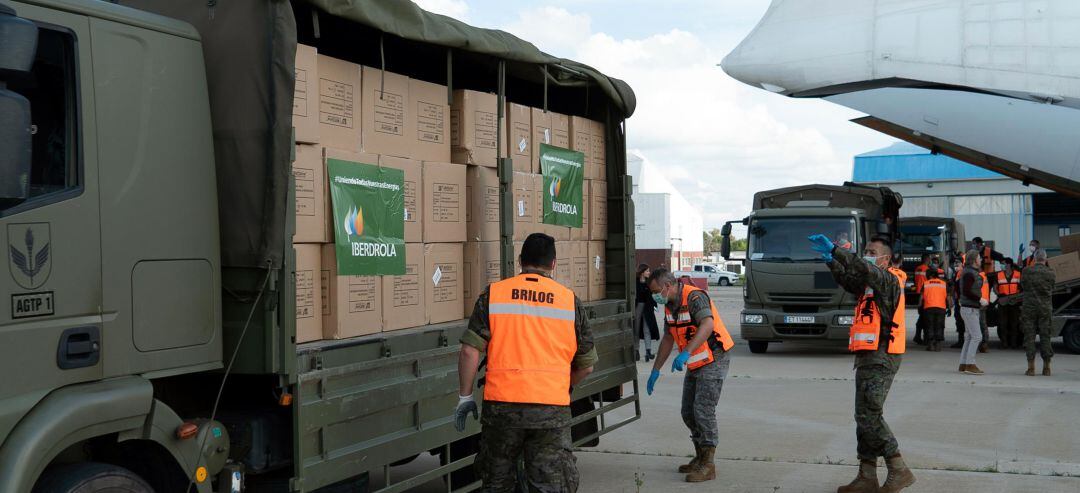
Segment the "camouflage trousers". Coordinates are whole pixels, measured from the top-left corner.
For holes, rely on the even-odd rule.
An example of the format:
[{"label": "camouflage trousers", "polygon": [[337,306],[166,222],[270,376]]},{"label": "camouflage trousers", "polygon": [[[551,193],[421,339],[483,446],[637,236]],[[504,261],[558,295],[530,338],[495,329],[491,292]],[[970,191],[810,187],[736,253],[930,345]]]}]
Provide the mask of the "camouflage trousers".
[{"label": "camouflage trousers", "polygon": [[1028,360],[1034,360],[1036,354],[1035,339],[1037,334],[1040,340],[1039,351],[1043,360],[1048,362],[1054,355],[1051,342],[1052,308],[1048,306],[1041,306],[1033,304],[1024,304],[1021,313],[1021,323],[1023,334],[1025,351]]},{"label": "camouflage trousers", "polygon": [[718,428],[716,416],[716,410],[722,389],[723,383],[729,370],[730,360],[725,354],[710,364],[686,373],[684,380],[681,409],[682,419],[691,432],[691,439],[696,446],[705,447],[716,447],[718,443]]},{"label": "camouflage trousers", "polygon": [[524,457],[525,473],[530,493],[549,493],[576,492],[579,484],[579,477],[575,458],[572,453],[572,443],[569,427],[544,429],[527,429],[484,426],[482,430],[480,451],[476,461],[483,483],[482,492],[496,493],[513,492],[517,483],[517,463],[519,458]]},{"label": "camouflage trousers", "polygon": [[855,415],[858,457],[862,460],[875,460],[879,457],[891,457],[898,454],[898,443],[883,416],[884,405],[896,373],[882,365],[871,365],[856,368]]}]

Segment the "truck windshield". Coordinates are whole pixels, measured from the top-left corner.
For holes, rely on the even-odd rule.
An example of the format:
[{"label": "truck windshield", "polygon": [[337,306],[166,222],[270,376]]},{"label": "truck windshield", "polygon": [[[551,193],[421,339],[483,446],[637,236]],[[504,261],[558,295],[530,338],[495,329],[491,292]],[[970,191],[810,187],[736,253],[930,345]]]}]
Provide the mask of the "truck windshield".
[{"label": "truck windshield", "polygon": [[754,261],[791,262],[806,262],[821,261],[821,255],[811,249],[811,245],[807,238],[814,234],[825,234],[838,246],[857,253],[858,246],[852,241],[855,236],[855,221],[851,218],[821,217],[796,217],[794,218],[768,218],[754,219],[749,228],[749,258]]},{"label": "truck windshield", "polygon": [[943,250],[942,230],[934,226],[901,226],[901,236],[899,252],[939,252]]}]

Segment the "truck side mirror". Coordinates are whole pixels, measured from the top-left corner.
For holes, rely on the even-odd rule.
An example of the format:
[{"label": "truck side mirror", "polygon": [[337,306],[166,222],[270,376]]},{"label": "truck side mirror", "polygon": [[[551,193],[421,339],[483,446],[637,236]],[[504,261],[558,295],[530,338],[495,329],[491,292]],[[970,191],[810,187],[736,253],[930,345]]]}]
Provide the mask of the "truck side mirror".
[{"label": "truck side mirror", "polygon": [[731,248],[730,226],[726,225],[725,226],[727,229],[729,234],[723,234],[721,242],[721,256],[726,260],[730,260]]},{"label": "truck side mirror", "polygon": [[28,20],[17,17],[15,11],[7,5],[0,4],[0,116],[0,148],[5,151],[0,153],[0,206],[8,206],[28,199],[32,152],[31,109],[29,100],[19,94],[7,89],[5,81],[31,70],[36,53],[38,34],[36,25]]},{"label": "truck side mirror", "polygon": [[725,237],[729,237],[731,233],[732,229],[731,223],[726,223],[722,226],[721,231],[721,235]]},{"label": "truck side mirror", "polygon": [[6,74],[12,72],[21,73],[30,72],[35,58],[38,37],[37,26],[32,22],[16,16],[16,12],[9,6],[0,3],[0,80],[4,79]]}]

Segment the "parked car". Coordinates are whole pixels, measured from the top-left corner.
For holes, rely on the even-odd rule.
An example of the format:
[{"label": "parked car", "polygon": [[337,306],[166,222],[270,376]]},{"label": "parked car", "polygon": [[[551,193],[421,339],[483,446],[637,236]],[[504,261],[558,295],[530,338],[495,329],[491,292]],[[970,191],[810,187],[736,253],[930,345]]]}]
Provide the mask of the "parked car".
[{"label": "parked car", "polygon": [[713,265],[707,264],[694,264],[692,270],[676,271],[675,274],[677,278],[686,275],[692,278],[706,278],[708,283],[712,285],[727,286],[734,285],[740,277],[738,274],[723,270]]}]

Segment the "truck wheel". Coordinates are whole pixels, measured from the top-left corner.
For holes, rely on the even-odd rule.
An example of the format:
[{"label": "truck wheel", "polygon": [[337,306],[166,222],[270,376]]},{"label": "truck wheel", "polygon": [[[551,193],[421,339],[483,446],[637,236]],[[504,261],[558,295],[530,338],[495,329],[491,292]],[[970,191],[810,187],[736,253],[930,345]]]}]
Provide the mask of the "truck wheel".
[{"label": "truck wheel", "polygon": [[110,464],[88,462],[55,467],[46,471],[33,489],[33,493],[95,493],[99,492],[122,493],[154,493],[152,487],[144,480],[129,470]]},{"label": "truck wheel", "polygon": [[1080,324],[1073,323],[1066,326],[1062,334],[1065,345],[1068,350],[1075,354],[1080,354]]},{"label": "truck wheel", "polygon": [[769,341],[748,341],[749,346],[751,353],[758,354],[763,354],[767,352]]},{"label": "truck wheel", "polygon": [[726,287],[731,285],[731,283],[728,278],[725,277],[720,279],[718,284],[723,287]]}]

